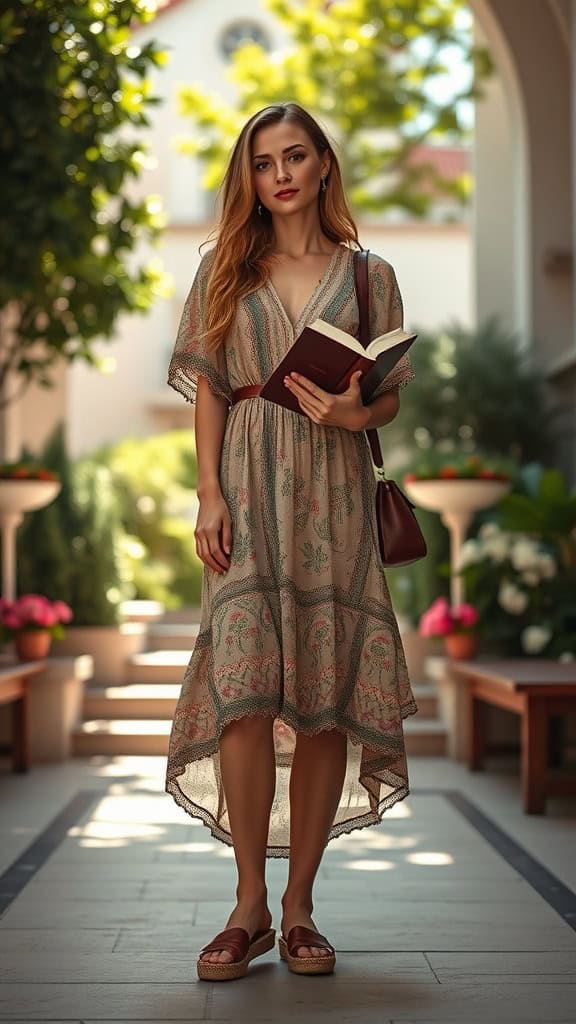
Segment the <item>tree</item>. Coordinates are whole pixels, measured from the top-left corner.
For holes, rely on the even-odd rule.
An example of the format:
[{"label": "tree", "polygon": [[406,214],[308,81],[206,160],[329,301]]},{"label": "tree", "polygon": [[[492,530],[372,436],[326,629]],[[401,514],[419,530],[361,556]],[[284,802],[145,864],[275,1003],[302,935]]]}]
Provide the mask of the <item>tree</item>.
[{"label": "tree", "polygon": [[[242,46],[232,55],[231,74],[239,92],[235,108],[207,94],[201,86],[189,85],[180,90],[180,111],[194,123],[193,137],[180,139],[181,150],[198,158],[206,169],[204,184],[214,189],[222,178],[228,153],[243,121],[264,105],[289,99],[300,103],[323,120],[335,136],[351,201],[358,211],[380,211],[397,206],[421,217],[428,211],[433,195],[442,190],[463,199],[467,191],[467,180],[441,180],[430,167],[418,161],[417,150],[426,138],[461,139],[467,132],[462,114],[462,101],[479,95],[479,84],[492,67],[486,50],[470,45],[465,4],[456,0],[341,0],[265,0],[289,40],[282,54],[269,54],[254,42]],[[459,59],[470,64],[470,81],[441,98],[437,87],[449,63]]]},{"label": "tree", "polygon": [[[3,200],[3,244],[0,256],[0,409],[19,397],[32,381],[51,387],[50,368],[59,360],[99,363],[90,343],[96,336],[109,337],[119,312],[147,309],[163,278],[156,261],[137,266],[131,253],[138,242],[155,238],[162,224],[158,200],[129,198],[127,186],[138,179],[145,154],[130,129],[148,125],[147,108],[155,102],[146,75],[151,68],[164,63],[164,55],[152,41],[141,48],[131,43],[132,22],[150,18],[147,0],[17,0],[0,15],[0,190]],[[11,376],[19,383],[7,386]]]},{"label": "tree", "polygon": [[434,333],[419,330],[419,337],[410,354],[416,377],[410,385],[409,401],[401,402],[400,414],[385,429],[386,442],[390,450],[401,448],[409,452],[410,464],[430,462],[431,466],[448,461],[454,453],[478,451],[489,456],[500,456],[521,464],[533,461],[549,462],[553,451],[560,410],[556,413],[547,405],[544,378],[530,360],[530,351],[522,347],[519,339],[491,318],[473,331],[456,324]]}]

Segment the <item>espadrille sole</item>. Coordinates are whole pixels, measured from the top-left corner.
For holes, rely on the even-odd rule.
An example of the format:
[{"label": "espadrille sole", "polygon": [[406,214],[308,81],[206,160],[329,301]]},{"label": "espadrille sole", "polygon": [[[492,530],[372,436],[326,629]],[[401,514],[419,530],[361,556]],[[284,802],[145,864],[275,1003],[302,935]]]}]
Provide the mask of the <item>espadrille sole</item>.
[{"label": "espadrille sole", "polygon": [[334,953],[321,957],[307,957],[291,956],[288,950],[286,941],[282,935],[279,939],[279,950],[281,959],[287,962],[288,967],[291,972],[297,974],[328,974],[333,972],[336,961],[336,957]]},{"label": "espadrille sole", "polygon": [[216,963],[200,959],[197,962],[197,969],[198,977],[202,980],[217,981],[236,980],[246,975],[250,961],[274,948],[275,942],[275,930],[270,928],[267,933],[255,941],[249,948],[247,955],[242,961],[226,963]]}]

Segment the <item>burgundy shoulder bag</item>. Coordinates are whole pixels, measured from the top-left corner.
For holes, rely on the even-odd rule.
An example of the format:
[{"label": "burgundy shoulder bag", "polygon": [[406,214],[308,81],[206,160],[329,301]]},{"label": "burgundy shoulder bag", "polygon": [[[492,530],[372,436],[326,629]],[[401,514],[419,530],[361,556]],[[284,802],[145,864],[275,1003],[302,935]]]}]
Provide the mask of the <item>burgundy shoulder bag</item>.
[{"label": "burgundy shoulder bag", "polygon": [[[367,429],[366,434],[370,446],[377,484],[376,493],[376,514],[379,545],[382,561],[385,566],[398,566],[408,564],[425,556],[427,552],[426,543],[413,510],[414,506],[396,483],[386,477],[377,429]],[[354,275],[359,314],[359,341],[366,348],[370,341],[368,251],[368,250],[354,251]]]}]

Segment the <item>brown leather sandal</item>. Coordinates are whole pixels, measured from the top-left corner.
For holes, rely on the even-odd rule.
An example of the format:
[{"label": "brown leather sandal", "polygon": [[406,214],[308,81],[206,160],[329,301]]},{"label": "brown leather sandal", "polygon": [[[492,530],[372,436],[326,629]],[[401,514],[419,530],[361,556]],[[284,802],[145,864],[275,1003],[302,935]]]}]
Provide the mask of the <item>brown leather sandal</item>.
[{"label": "brown leather sandal", "polygon": [[[279,949],[281,958],[287,962],[290,971],[297,974],[327,974],[333,972],[336,960],[335,950],[326,938],[317,932],[303,926],[294,926],[290,931],[286,939],[283,935],[279,939]],[[302,957],[297,955],[297,949],[304,946],[321,948],[327,950],[327,955],[319,957]]]},{"label": "brown leather sandal", "polygon": [[233,961],[226,963],[214,962],[198,959],[197,964],[197,971],[199,979],[214,981],[234,980],[243,977],[247,972],[249,962],[253,959],[272,949],[275,943],[275,930],[271,928],[266,930],[256,932],[251,938],[245,929],[238,927],[233,927],[225,930],[217,935],[212,942],[200,951],[200,957],[203,953],[227,951],[233,955]]}]

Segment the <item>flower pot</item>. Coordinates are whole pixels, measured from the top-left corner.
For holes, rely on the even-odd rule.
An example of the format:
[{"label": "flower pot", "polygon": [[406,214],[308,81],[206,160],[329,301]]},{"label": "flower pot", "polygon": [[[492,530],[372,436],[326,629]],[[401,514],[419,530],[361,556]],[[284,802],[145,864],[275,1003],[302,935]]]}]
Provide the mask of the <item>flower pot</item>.
[{"label": "flower pot", "polygon": [[476,658],[478,651],[478,636],[472,633],[451,633],[444,637],[445,648],[448,656],[455,659],[470,660]]},{"label": "flower pot", "polygon": [[46,658],[50,649],[52,637],[48,630],[40,629],[36,630],[24,630],[14,634],[14,644],[19,661],[29,661],[40,660]]}]

